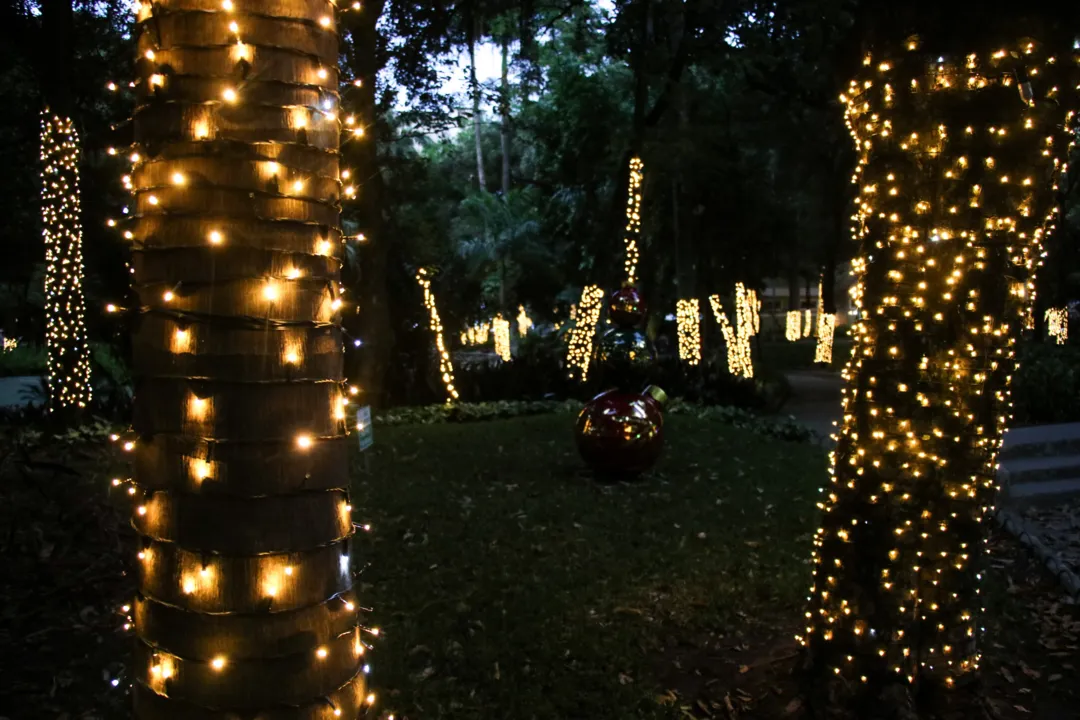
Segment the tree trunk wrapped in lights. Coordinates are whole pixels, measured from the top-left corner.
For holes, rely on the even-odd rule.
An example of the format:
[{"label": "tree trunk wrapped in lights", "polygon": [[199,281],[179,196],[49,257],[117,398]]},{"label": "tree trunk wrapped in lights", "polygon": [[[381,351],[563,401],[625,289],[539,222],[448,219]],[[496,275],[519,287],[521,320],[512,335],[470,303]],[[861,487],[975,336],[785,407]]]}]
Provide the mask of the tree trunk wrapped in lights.
[{"label": "tree trunk wrapped in lights", "polygon": [[815,573],[802,641],[808,645],[814,690],[846,705],[857,718],[877,717],[875,704],[886,698],[931,700],[975,677],[979,665],[980,563],[988,517],[995,503],[995,460],[1009,415],[1008,382],[1015,366],[1014,345],[1034,289],[1030,285],[1041,239],[1058,218],[1054,191],[1069,145],[1064,108],[1075,104],[1075,59],[1071,54],[1053,55],[1026,41],[969,55],[938,57],[938,53],[922,53],[915,37],[896,53],[866,58],[864,71],[846,92],[847,120],[861,157],[853,178],[859,197],[853,232],[864,248],[855,263],[857,319],[840,429],[828,484],[821,492],[822,523],[815,540]]},{"label": "tree trunk wrapped in lights", "polygon": [[42,113],[41,143],[42,177],[42,223],[45,246],[45,296],[48,402],[50,412],[86,408],[91,400],[90,361],[85,322],[85,303],[82,283],[84,271],[78,163],[81,154],[78,134],[71,118],[58,115],[47,109]]},{"label": "tree trunk wrapped in lights", "polygon": [[42,231],[45,248],[45,288],[44,304],[46,327],[48,409],[66,416],[87,407],[92,399],[90,354],[85,325],[84,269],[79,165],[82,145],[73,119],[74,107],[72,69],[74,65],[74,11],[72,0],[43,0],[40,5],[43,34],[50,39],[50,46],[40,50],[39,72],[42,92],[47,105],[42,112],[40,138]]},{"label": "tree trunk wrapped in lights", "polygon": [[354,539],[346,461],[346,394],[343,388],[339,274],[343,249],[339,220],[338,34],[335,7],[326,0],[174,0],[137,6],[140,100],[135,114],[136,160],[132,173],[135,282],[143,317],[135,338],[135,527],[141,538],[134,620],[138,639],[134,672],[135,715],[147,719],[246,717],[315,720],[359,716],[369,701],[364,676],[365,643],[350,563]]}]

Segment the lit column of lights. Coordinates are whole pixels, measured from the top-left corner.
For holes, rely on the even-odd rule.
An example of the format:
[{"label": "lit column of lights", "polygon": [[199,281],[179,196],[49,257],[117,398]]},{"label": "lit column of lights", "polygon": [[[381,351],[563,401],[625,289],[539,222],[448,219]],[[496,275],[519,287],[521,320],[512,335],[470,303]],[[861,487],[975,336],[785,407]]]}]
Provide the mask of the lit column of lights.
[{"label": "lit column of lights", "polygon": [[719,295],[712,295],[709,299],[714,316],[721,329],[727,349],[727,357],[729,373],[734,376],[745,378],[753,378],[754,373],[752,359],[751,347],[744,322],[741,332],[738,325],[738,310],[736,314],[736,327],[731,324],[724,312]]},{"label": "lit column of lights", "polygon": [[125,234],[134,247],[134,282],[142,318],[132,344],[139,383],[131,436],[114,438],[133,459],[133,478],[112,481],[132,501],[132,523],[139,537],[135,560],[139,595],[124,611],[137,635],[132,690],[135,718],[288,715],[315,720],[366,717],[375,698],[366,683],[368,638],[379,633],[361,623],[362,604],[351,559],[356,541],[347,464],[347,395],[343,376],[340,202],[351,194],[340,164],[337,62],[340,41],[334,4],[283,0],[271,4],[237,0],[174,0],[135,4],[138,51],[132,170],[123,183],[135,195]]},{"label": "lit column of lights", "polygon": [[637,273],[640,260],[641,212],[643,172],[644,166],[641,158],[635,157],[630,159],[626,216],[627,220],[624,239],[626,257],[624,263],[626,282],[630,284],[635,284],[637,280]]},{"label": "lit column of lights", "polygon": [[802,328],[801,324],[802,316],[802,312],[798,310],[787,311],[786,320],[785,336],[788,341],[793,342],[799,340],[802,336]]},{"label": "lit column of lights", "polygon": [[503,362],[509,362],[511,359],[510,334],[510,322],[504,319],[501,315],[497,315],[492,322],[494,339],[495,353],[501,358]]},{"label": "lit column of lights", "polygon": [[809,648],[811,666],[828,693],[832,682],[856,703],[876,702],[887,684],[907,686],[912,695],[929,697],[965,682],[979,670],[980,561],[996,493],[995,466],[1003,432],[1011,416],[1008,383],[1016,367],[1015,346],[1034,288],[1030,285],[1041,254],[1041,243],[1059,218],[1054,192],[1069,149],[1078,74],[1075,54],[1054,55],[1028,42],[989,52],[956,57],[921,52],[914,37],[903,52],[881,58],[865,57],[864,70],[841,98],[859,159],[851,179],[857,200],[851,231],[863,252],[854,262],[854,350],[845,370],[842,419],[819,504],[822,514],[812,553],[814,575],[800,641]]},{"label": "lit column of lights", "polygon": [[697,298],[677,300],[676,317],[677,323],[679,356],[681,360],[692,366],[696,366],[700,364],[702,357],[700,326],[700,305]]},{"label": "lit column of lights", "polygon": [[594,284],[584,287],[577,309],[572,309],[575,324],[570,333],[567,360],[567,368],[571,377],[576,377],[582,382],[587,380],[589,367],[592,359],[594,337],[604,295],[603,290]]},{"label": "lit column of lights", "polygon": [[1051,308],[1046,310],[1045,315],[1047,326],[1047,331],[1049,336],[1055,338],[1056,344],[1061,345],[1067,344],[1068,340],[1068,308]]},{"label": "lit column of lights", "polygon": [[528,315],[526,310],[522,304],[519,308],[519,312],[516,318],[518,332],[520,337],[525,337],[534,324]]},{"label": "lit column of lights", "polygon": [[802,338],[808,338],[814,333],[814,327],[812,313],[813,312],[809,309],[804,310],[803,323]]},{"label": "lit column of lights", "polygon": [[41,114],[42,207],[42,224],[45,249],[45,296],[48,402],[49,411],[86,408],[91,400],[89,344],[86,335],[83,278],[84,271],[79,176],[80,141],[72,120],[55,114],[46,109]]},{"label": "lit column of lights", "polygon": [[437,308],[434,294],[431,289],[431,281],[426,270],[422,268],[417,272],[416,278],[423,291],[424,297],[424,305],[429,313],[429,327],[434,334],[436,351],[439,358],[439,373],[447,394],[446,403],[450,404],[459,398],[458,392],[454,386],[454,371],[452,359],[444,339],[444,329]]},{"label": "lit column of lights", "polygon": [[818,309],[816,331],[815,363],[826,364],[831,364],[833,356],[833,350],[836,322],[835,314],[826,312],[824,298],[824,284],[823,278],[819,281],[818,298]]}]

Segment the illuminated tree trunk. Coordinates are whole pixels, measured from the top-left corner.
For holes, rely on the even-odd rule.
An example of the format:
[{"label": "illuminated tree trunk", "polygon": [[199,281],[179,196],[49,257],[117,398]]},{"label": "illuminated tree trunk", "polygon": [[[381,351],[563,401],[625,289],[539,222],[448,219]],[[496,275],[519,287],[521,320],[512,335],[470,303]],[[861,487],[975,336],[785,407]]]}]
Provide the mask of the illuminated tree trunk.
[{"label": "illuminated tree trunk", "polygon": [[1068,146],[1063,108],[1075,103],[1074,59],[1069,53],[1050,60],[1042,48],[1020,44],[964,57],[922,53],[914,38],[904,50],[867,59],[863,74],[848,89],[846,116],[861,157],[852,180],[859,193],[855,230],[864,252],[856,262],[859,318],[854,328],[855,351],[845,374],[844,416],[827,485],[820,502],[823,517],[815,542],[815,573],[804,634],[815,698],[860,719],[879,717],[909,706],[939,707],[951,690],[977,678],[981,563],[987,521],[995,503],[995,459],[1009,415],[1008,380],[1015,366],[1013,345],[1026,316],[1040,240],[1055,222],[1055,171]]},{"label": "illuminated tree trunk", "polygon": [[350,563],[354,540],[347,472],[346,399],[343,389],[339,275],[343,248],[339,219],[338,27],[333,5],[322,0],[176,0],[137,6],[139,101],[134,117],[137,159],[132,172],[135,281],[143,318],[134,341],[136,375],[134,525],[140,538],[134,623],[138,638],[133,671],[135,716],[142,719],[247,718],[321,720],[358,717],[366,702],[363,633]]},{"label": "illuminated tree trunk", "polygon": [[42,229],[45,248],[45,303],[48,403],[49,411],[66,415],[87,407],[91,401],[90,356],[86,333],[83,282],[82,226],[79,182],[80,140],[72,118],[71,82],[73,15],[71,0],[45,0],[41,5],[43,34],[50,38],[50,46],[41,59],[42,92],[47,104],[41,115],[42,207]]}]

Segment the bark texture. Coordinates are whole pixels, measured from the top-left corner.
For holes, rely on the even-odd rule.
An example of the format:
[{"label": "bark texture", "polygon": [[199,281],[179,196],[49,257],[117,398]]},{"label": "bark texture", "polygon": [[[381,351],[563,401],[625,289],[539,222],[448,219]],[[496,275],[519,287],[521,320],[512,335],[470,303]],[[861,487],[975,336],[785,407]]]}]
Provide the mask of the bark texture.
[{"label": "bark texture", "polygon": [[133,523],[141,539],[134,621],[138,639],[134,667],[135,716],[142,719],[328,720],[362,715],[367,692],[362,668],[365,649],[350,561],[354,535],[346,463],[346,394],[343,390],[339,276],[343,249],[339,218],[338,34],[334,7],[323,0],[174,0],[166,4],[142,4],[137,18],[139,101],[135,116],[136,162],[132,171],[135,284],[143,315],[134,341],[136,384]]}]

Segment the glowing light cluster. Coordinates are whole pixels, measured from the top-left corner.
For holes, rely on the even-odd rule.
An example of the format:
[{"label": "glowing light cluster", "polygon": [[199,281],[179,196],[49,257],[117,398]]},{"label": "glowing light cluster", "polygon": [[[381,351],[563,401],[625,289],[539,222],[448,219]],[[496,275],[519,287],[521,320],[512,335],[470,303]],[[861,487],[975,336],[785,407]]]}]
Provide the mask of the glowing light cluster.
[{"label": "glowing light cluster", "polygon": [[1067,308],[1048,308],[1045,313],[1045,318],[1047,326],[1047,331],[1049,336],[1055,338],[1056,344],[1061,345],[1067,344],[1068,340],[1068,325],[1069,313]]},{"label": "glowing light cluster", "polygon": [[435,335],[436,351],[439,357],[439,372],[447,394],[446,404],[450,404],[460,396],[454,386],[454,371],[452,359],[444,340],[444,330],[438,312],[434,295],[431,289],[431,282],[425,269],[421,268],[417,273],[416,278],[423,291],[424,297],[424,304],[429,313],[429,327]]},{"label": "glowing light cluster", "polygon": [[812,312],[810,309],[805,309],[803,317],[803,323],[802,338],[808,338],[813,334],[814,328]]},{"label": "glowing light cluster", "polygon": [[702,346],[700,328],[700,304],[697,298],[677,300],[676,316],[678,335],[678,349],[680,359],[692,366],[700,364],[702,357]]},{"label": "glowing light cluster", "polygon": [[834,314],[825,312],[823,279],[819,282],[818,297],[818,305],[816,331],[817,342],[815,349],[815,363],[826,364],[831,364],[833,357],[833,352],[836,318]]},{"label": "glowing light cluster", "polygon": [[491,327],[491,323],[478,323],[468,328],[462,333],[460,338],[463,345],[470,346],[482,345],[488,343]]},{"label": "glowing light cluster", "polygon": [[89,350],[86,334],[83,279],[84,271],[79,174],[80,141],[72,120],[55,114],[46,109],[41,116],[42,201],[41,205],[45,258],[45,297],[47,368],[50,412],[66,409],[87,407],[92,399]]},{"label": "glowing light cluster", "polygon": [[788,341],[793,342],[802,338],[802,312],[798,310],[787,311],[786,318],[785,337]]},{"label": "glowing light cluster", "polygon": [[576,324],[570,332],[567,360],[567,368],[572,378],[576,375],[581,382],[587,380],[590,363],[592,358],[594,337],[597,323],[599,319],[604,292],[599,286],[589,285],[584,288],[577,307],[570,310]]},{"label": "glowing light cluster", "polygon": [[753,378],[753,369],[751,349],[749,341],[750,336],[746,334],[747,328],[746,324],[737,322],[740,314],[736,312],[737,324],[733,327],[725,314],[719,295],[712,295],[709,299],[714,316],[721,329],[727,350],[728,369],[730,374],[737,377]]},{"label": "glowing light cluster", "polygon": [[519,307],[519,312],[516,318],[518,332],[520,337],[525,337],[528,333],[530,329],[534,327],[534,323],[528,315],[526,310],[523,305]]},{"label": "glowing light cluster", "polygon": [[[1009,383],[1015,368],[1015,342],[1034,295],[1033,276],[1041,257],[1041,244],[1060,216],[1052,194],[1069,148],[1078,56],[1054,57],[1028,41],[990,53],[953,57],[913,53],[864,59],[865,70],[841,98],[859,159],[851,181],[857,196],[851,231],[863,252],[853,263],[854,347],[845,372],[842,418],[819,505],[822,515],[812,554],[815,571],[800,642],[809,646],[815,671],[850,688],[868,687],[864,699],[876,698],[889,680],[947,690],[978,669],[979,555],[985,551],[984,527],[995,503],[997,455],[1010,414]],[[818,322],[819,334],[831,336],[828,320]],[[908,51],[919,50],[918,38],[910,39]]]},{"label": "glowing light cluster", "polygon": [[495,353],[501,358],[503,362],[509,362],[511,358],[510,333],[510,323],[499,315],[497,315],[492,322],[494,339]]},{"label": "glowing light cluster", "polygon": [[626,282],[630,284],[635,284],[637,280],[637,273],[640,260],[641,217],[642,187],[644,166],[641,158],[635,157],[630,160],[627,204],[626,215],[627,220],[624,239],[626,257],[624,263]]}]

